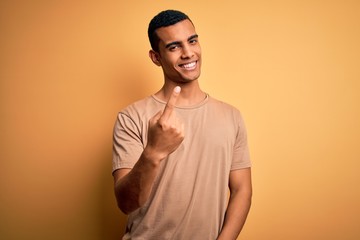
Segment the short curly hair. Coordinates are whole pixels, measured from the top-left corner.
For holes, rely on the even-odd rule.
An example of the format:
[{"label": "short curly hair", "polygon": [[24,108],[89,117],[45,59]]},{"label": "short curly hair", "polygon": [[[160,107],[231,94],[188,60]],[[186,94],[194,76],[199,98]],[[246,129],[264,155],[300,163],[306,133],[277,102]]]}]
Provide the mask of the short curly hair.
[{"label": "short curly hair", "polygon": [[158,28],[170,26],[187,19],[191,22],[192,22],[190,18],[184,13],[180,11],[176,10],[166,10],[157,14],[150,22],[148,28],[148,36],[151,46],[151,47],[155,52],[159,52],[159,42],[160,40],[156,33],[156,31]]}]

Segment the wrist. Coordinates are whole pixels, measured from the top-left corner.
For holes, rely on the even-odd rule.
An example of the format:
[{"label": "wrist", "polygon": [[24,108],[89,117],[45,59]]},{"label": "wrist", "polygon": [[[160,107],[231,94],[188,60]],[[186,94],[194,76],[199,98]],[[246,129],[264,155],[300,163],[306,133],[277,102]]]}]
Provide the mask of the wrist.
[{"label": "wrist", "polygon": [[149,163],[155,167],[159,165],[161,161],[162,160],[166,157],[154,150],[149,147],[145,147],[145,148],[142,154],[143,157],[146,162]]}]

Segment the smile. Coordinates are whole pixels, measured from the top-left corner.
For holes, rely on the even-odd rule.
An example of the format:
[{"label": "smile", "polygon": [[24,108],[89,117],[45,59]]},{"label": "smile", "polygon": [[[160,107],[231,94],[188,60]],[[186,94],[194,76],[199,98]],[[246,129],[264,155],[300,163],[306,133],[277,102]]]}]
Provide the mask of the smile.
[{"label": "smile", "polygon": [[193,62],[185,64],[181,64],[179,65],[180,67],[185,69],[188,70],[192,70],[196,68],[197,61],[196,61],[194,62]]}]

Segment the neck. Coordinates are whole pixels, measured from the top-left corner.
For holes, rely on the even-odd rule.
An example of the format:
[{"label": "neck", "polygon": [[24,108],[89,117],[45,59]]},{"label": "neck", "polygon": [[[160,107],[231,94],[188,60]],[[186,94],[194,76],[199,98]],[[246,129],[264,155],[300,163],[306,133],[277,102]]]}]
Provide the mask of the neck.
[{"label": "neck", "polygon": [[198,81],[194,81],[190,83],[173,83],[175,82],[165,83],[163,87],[154,95],[163,101],[167,102],[173,90],[176,86],[180,86],[181,88],[181,92],[177,100],[176,106],[183,107],[187,107],[195,105],[201,102],[205,99],[206,95],[200,88]]}]

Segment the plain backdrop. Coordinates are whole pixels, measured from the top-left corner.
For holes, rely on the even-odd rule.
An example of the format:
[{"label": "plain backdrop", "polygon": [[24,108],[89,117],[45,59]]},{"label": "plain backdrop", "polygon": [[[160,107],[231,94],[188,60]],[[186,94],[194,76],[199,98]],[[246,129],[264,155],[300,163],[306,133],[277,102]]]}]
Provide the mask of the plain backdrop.
[{"label": "plain backdrop", "polygon": [[162,71],[148,59],[149,45],[146,34],[148,23],[153,16],[163,9],[178,9],[187,13],[195,24],[203,50],[203,65],[200,86],[212,96],[232,104],[241,110],[246,122],[253,165],[253,205],[240,239],[253,240],[360,240],[360,190],[359,186],[360,150],[360,2],[356,0],[311,0],[175,1],[113,1],[31,1],[0,1],[0,238],[8,240],[29,239],[72,239],[103,240],[120,239],[126,218],[116,207],[111,173],[112,131],[117,113],[125,106],[158,90],[162,84]]}]

